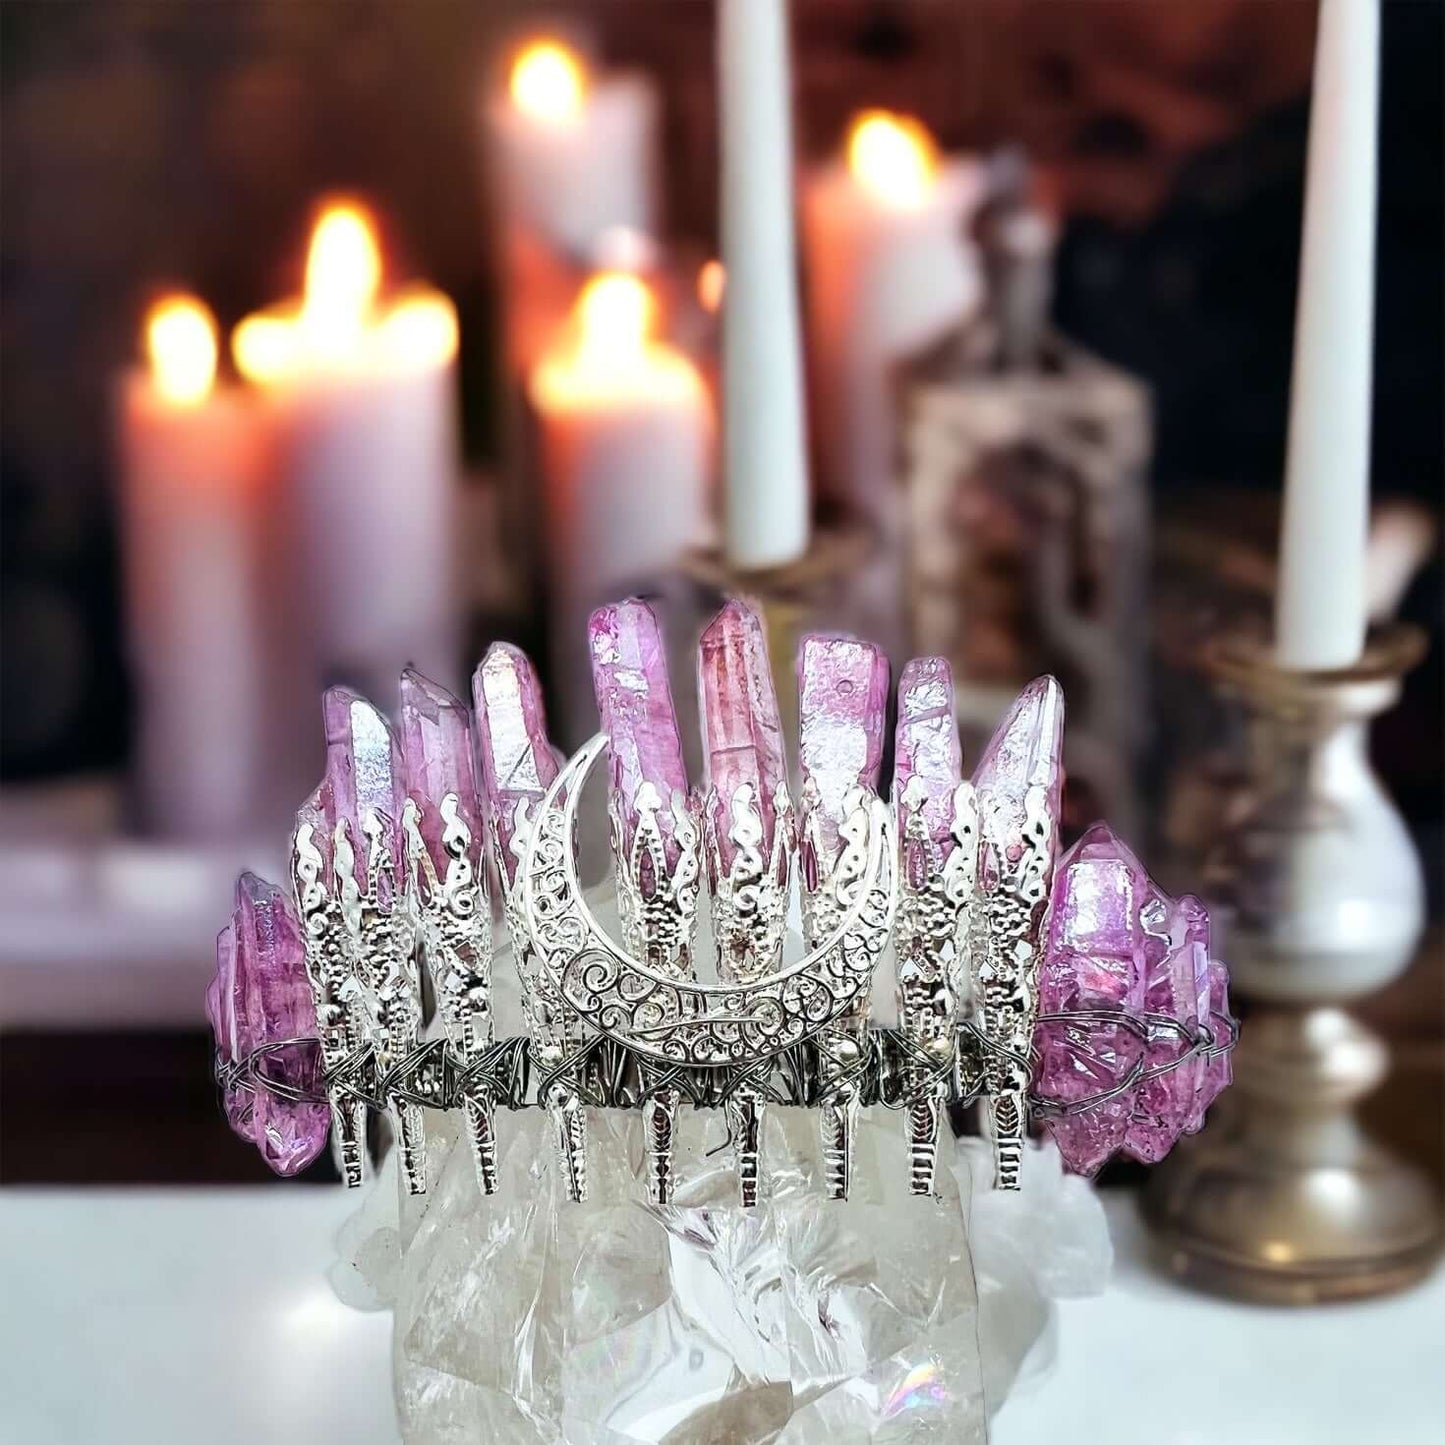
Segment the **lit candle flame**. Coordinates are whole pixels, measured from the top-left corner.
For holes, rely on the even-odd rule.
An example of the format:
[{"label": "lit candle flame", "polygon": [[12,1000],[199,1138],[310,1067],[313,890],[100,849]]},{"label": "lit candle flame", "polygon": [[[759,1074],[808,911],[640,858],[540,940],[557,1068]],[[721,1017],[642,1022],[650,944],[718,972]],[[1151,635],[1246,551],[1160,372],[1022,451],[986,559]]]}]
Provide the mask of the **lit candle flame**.
[{"label": "lit candle flame", "polygon": [[510,95],[518,110],[538,121],[553,124],[567,123],[575,120],[581,111],[586,85],[586,74],[580,58],[561,43],[549,40],[532,43],[518,55],[511,70]]},{"label": "lit candle flame", "polygon": [[675,348],[652,338],[657,315],[657,300],[648,285],[635,275],[607,271],[589,279],[573,308],[570,343],[544,358],[533,374],[532,395],[542,408],[564,410],[581,404],[640,400],[665,401],[698,395],[701,389],[700,377],[690,360]]},{"label": "lit candle flame", "polygon": [[712,314],[718,313],[723,302],[726,285],[726,268],[719,259],[711,259],[703,264],[699,271],[697,281],[697,294],[699,302],[706,311]]},{"label": "lit candle flame", "polygon": [[186,407],[198,405],[208,397],[214,385],[218,354],[218,333],[214,316],[202,302],[190,296],[178,295],[161,299],[148,312],[145,325],[145,348],[155,387],[162,398],[175,405]]},{"label": "lit candle flame", "polygon": [[590,280],[581,293],[575,310],[579,329],[579,351],[586,356],[627,364],[643,352],[655,312],[655,302],[647,285],[636,276],[620,273],[605,273]]},{"label": "lit candle flame", "polygon": [[374,221],[365,209],[350,202],[327,205],[313,229],[307,260],[301,321],[309,348],[317,355],[341,359],[358,350],[381,285],[381,258]]},{"label": "lit candle flame", "polygon": [[455,309],[446,297],[434,292],[426,292],[403,298],[390,310],[379,327],[378,336],[382,351],[395,366],[410,371],[422,371],[450,360],[456,353],[459,337]]},{"label": "lit candle flame", "polygon": [[444,295],[421,288],[384,303],[381,294],[383,267],[375,220],[365,208],[350,201],[330,203],[321,213],[312,233],[307,257],[304,294],[299,305],[278,306],[243,319],[232,334],[232,353],[238,372],[251,383],[274,384],[286,377],[308,372],[360,374],[425,370],[448,362],[457,354],[458,328],[454,307]]},{"label": "lit candle flame", "polygon": [[848,169],[863,188],[880,201],[904,209],[917,207],[926,200],[937,168],[937,146],[927,129],[915,118],[881,110],[860,112],[850,127],[847,148]]}]

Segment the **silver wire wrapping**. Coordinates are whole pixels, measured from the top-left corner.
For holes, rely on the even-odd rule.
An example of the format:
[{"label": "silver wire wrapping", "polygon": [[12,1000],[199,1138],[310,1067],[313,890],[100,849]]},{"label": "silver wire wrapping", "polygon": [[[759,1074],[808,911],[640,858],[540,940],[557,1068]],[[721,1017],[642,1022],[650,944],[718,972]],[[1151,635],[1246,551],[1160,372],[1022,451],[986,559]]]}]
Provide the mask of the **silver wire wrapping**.
[{"label": "silver wire wrapping", "polygon": [[[911,784],[889,809],[864,788],[850,794],[831,866],[819,867],[806,795],[798,829],[781,800],[771,857],[762,859],[756,803],[744,788],[730,801],[737,855],[724,880],[716,842],[692,802],[677,796],[667,803],[676,860],[668,866],[660,797],[645,788],[630,841],[614,815],[623,944],[606,937],[582,896],[573,843],[580,792],[606,741],[599,735],[569,760],[539,804],[518,803],[511,844],[515,867],[502,867],[503,903],[521,981],[527,1036],[494,1039],[490,1005],[492,943],[484,855],[450,794],[437,807],[446,871],[440,877],[423,839],[421,807],[409,800],[402,816],[404,871],[390,857],[386,819],[363,816],[367,855],[360,879],[346,821],[325,838],[303,823],[293,837],[292,870],[319,1024],[315,1039],[274,1041],[215,1069],[223,1088],[330,1104],[345,1182],[360,1183],[367,1109],[393,1113],[409,1187],[425,1189],[424,1110],[464,1109],[481,1190],[496,1189],[495,1110],[545,1107],[551,1115],[565,1192],[574,1201],[587,1197],[586,1108],[639,1109],[646,1117],[648,1195],[659,1204],[673,1197],[672,1135],[679,1106],[725,1109],[745,1205],[759,1199],[759,1132],[768,1103],[819,1110],[828,1194],[847,1197],[857,1110],[873,1103],[904,1113],[913,1193],[930,1194],[946,1110],[982,1098],[992,1119],[998,1187],[1016,1187],[1028,1116],[1082,1113],[1190,1060],[1232,1048],[1235,1028],[1221,1015],[1194,1031],[1168,1016],[1097,1010],[1037,1015],[1032,965],[1046,897],[1047,801],[1029,794],[1024,852],[1012,865],[980,849],[979,802],[967,782],[953,791],[950,850],[931,842],[922,816],[926,797]],[[1146,1043],[1171,1032],[1185,1047],[1167,1063],[1146,1068],[1143,1053],[1128,1076],[1098,1095],[1063,1103],[1030,1093],[1038,1022],[1128,1029]],[[720,983],[698,981],[692,963],[702,867],[719,895]],[[899,1028],[872,1027],[867,1010],[875,968],[890,936],[898,954]],[[271,1054],[309,1044],[320,1053],[315,1097],[267,1072]],[[787,898],[793,872],[800,874],[805,956],[782,963]],[[442,1032],[421,1039],[420,958],[432,975]]]},{"label": "silver wire wrapping", "polygon": [[[466,1062],[450,1038],[441,1036],[420,1042],[408,1056],[384,1068],[374,1045],[365,1044],[330,1066],[320,1037],[274,1039],[235,1060],[215,1059],[215,1080],[224,1090],[263,1090],[294,1103],[328,1103],[337,1092],[365,1107],[381,1113],[395,1096],[416,1097],[421,1108],[459,1109],[471,1092],[484,1088],[496,1107],[513,1111],[546,1106],[553,1070],[527,1035],[494,1040],[478,1057]],[[920,1052],[907,1030],[870,1026],[856,1076],[861,1105],[908,1111],[925,1090],[938,1089],[945,1106],[965,1106],[987,1097],[989,1043],[970,1022],[955,1030],[952,1062],[946,1067]],[[815,1109],[835,1083],[818,1042],[806,1041],[757,1063],[733,1066],[670,1066],[660,1078],[695,1109],[726,1109],[739,1087],[757,1087],[771,1104]],[[1105,1091],[1065,1103],[1030,1093],[1027,1103],[1034,1116],[1083,1113],[1197,1058],[1212,1058],[1233,1048],[1237,1031],[1233,1020],[1215,1013],[1210,1024],[1191,1031],[1179,1021],[1156,1012],[1134,1015],[1101,1009],[1039,1014],[1038,1022],[1126,1029],[1141,1040],[1158,1042],[1160,1034],[1172,1034],[1188,1046],[1166,1063],[1147,1067],[1140,1056],[1129,1074]],[[579,1101],[590,1108],[638,1109],[660,1081],[654,1066],[617,1041],[595,1036],[564,1063],[580,1084]],[[268,1074],[267,1059],[309,1047],[321,1053],[320,1087],[312,1091]]]}]

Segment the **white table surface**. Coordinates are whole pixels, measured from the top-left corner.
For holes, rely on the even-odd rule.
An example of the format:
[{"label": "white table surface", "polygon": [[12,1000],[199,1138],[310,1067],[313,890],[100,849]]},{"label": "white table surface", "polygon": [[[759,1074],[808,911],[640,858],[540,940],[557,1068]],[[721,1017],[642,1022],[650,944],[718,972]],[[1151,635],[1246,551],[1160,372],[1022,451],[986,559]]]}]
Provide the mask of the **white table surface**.
[{"label": "white table surface", "polygon": [[[0,1440],[21,1445],[267,1445],[395,1442],[389,1383],[389,1314],[360,1314],[336,1302],[325,1279],[334,1231],[354,1206],[341,1190],[295,1186],[265,1190],[0,1190]],[[1038,1384],[1008,1403],[994,1428],[993,1445],[1332,1445],[1438,1445],[1445,1436],[1445,1275],[1393,1300],[1307,1311],[1256,1310],[1186,1293],[1138,1263],[1138,1232],[1128,1200],[1109,1200],[1119,1258],[1114,1284],[1101,1298],[1063,1304],[1054,1366]]]}]

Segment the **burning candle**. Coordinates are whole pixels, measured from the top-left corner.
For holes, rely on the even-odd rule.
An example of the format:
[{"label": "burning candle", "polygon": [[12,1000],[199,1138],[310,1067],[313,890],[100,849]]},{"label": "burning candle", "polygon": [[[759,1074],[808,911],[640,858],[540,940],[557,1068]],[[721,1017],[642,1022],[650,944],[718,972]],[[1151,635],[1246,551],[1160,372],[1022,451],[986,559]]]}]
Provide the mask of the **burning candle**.
[{"label": "burning candle", "polygon": [[612,238],[619,234],[652,237],[656,229],[658,93],[654,82],[639,74],[594,74],[580,55],[558,41],[543,38],[521,48],[512,59],[505,89],[488,107],[488,122],[504,237],[509,356],[517,375],[526,375],[564,318],[575,290],[577,271],[598,266]]},{"label": "burning candle", "polygon": [[964,227],[979,194],[979,169],[967,159],[941,157],[931,134],[912,117],[874,110],[861,113],[851,123],[844,155],[817,170],[806,182],[803,208],[810,339],[815,366],[825,488],[885,534],[900,509],[892,494],[895,430],[891,375],[893,365],[961,321],[976,307],[981,295],[978,265]]},{"label": "burning candle", "polygon": [[1366,632],[1365,565],[1368,525],[1379,43],[1378,0],[1322,0],[1319,16],[1309,141],[1276,620],[1276,658],[1286,668],[1317,669],[1348,667],[1358,660]]},{"label": "burning candle", "polygon": [[296,750],[302,731],[298,661],[285,620],[285,570],[278,521],[278,481],[267,420],[244,391],[216,384],[218,341],[215,319],[201,301],[175,295],[155,304],[144,323],[145,364],[126,375],[120,400],[121,505],[129,656],[138,704],[136,782],[143,823],[171,837],[230,839],[276,825],[305,783]]},{"label": "burning candle", "polygon": [[317,682],[345,681],[376,697],[389,695],[403,666],[411,664],[432,678],[456,680],[459,658],[453,555],[456,534],[457,430],[455,414],[457,327],[453,305],[441,294],[420,286],[383,298],[381,255],[372,218],[355,203],[334,203],[323,209],[310,240],[303,297],[245,319],[233,334],[233,352],[239,373],[265,390],[276,414],[283,468],[290,491],[304,591],[297,625],[310,635]]},{"label": "burning candle", "polygon": [[566,335],[545,354],[532,373],[529,391],[539,422],[555,678],[563,689],[563,725],[574,741],[591,728],[585,623],[591,609],[628,592],[676,563],[685,550],[706,540],[713,423],[708,393],[696,365],[679,350],[654,336],[657,300],[645,282],[627,273],[602,273],[589,281],[578,298]]}]

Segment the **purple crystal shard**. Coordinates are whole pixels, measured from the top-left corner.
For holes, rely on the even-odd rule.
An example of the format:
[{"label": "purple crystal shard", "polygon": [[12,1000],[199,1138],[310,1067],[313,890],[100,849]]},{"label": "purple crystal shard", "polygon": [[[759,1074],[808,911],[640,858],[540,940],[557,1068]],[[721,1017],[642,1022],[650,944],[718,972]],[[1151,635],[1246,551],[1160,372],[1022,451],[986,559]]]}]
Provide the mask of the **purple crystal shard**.
[{"label": "purple crystal shard", "polygon": [[[1151,889],[1143,867],[1104,824],[1095,824],[1059,863],[1038,982],[1040,1013],[1117,1012],[1137,1018],[1143,1008],[1145,942],[1140,910]],[[1113,1025],[1098,1018],[1066,1022],[1044,1019],[1038,1025],[1034,1041],[1040,1059],[1036,1085],[1041,1096],[1060,1105],[1080,1104],[1127,1085],[1139,1063],[1144,1047],[1140,1032],[1126,1024]],[[1078,1111],[1047,1118],[1046,1125],[1069,1169],[1091,1175],[1124,1144],[1134,1101],[1130,1089]]]},{"label": "purple crystal shard", "polygon": [[805,829],[802,852],[805,881],[812,890],[838,859],[840,830],[850,792],[857,787],[877,789],[881,764],[889,674],[887,659],[876,646],[847,637],[814,634],[803,638],[798,660],[800,704],[800,759],[804,790]]},{"label": "purple crystal shard", "polygon": [[[206,990],[205,1001],[207,1017],[212,1029],[219,1058],[230,1064],[250,1050],[242,1048],[237,1015],[235,929],[229,924],[217,936],[216,950],[217,970]],[[223,1091],[223,1106],[228,1121],[235,1134],[249,1142],[255,1143],[252,1127],[253,1097],[249,1090],[228,1088]]]},{"label": "purple crystal shard", "polygon": [[1047,812],[1056,833],[1063,774],[1061,756],[1064,704],[1062,689],[1054,678],[1047,676],[1033,680],[1018,696],[991,739],[972,777],[980,805],[980,827],[983,840],[995,850],[1000,861],[1016,862],[1023,852],[1026,829],[1026,801],[1031,788],[1044,789]]},{"label": "purple crystal shard", "polygon": [[1194,1117],[1205,1061],[1199,1056],[1188,1057],[1195,1033],[1209,1022],[1210,991],[1207,912],[1197,898],[1187,895],[1176,901],[1154,886],[1141,912],[1145,933],[1145,1010],[1177,1020],[1183,1030],[1154,1029],[1144,1057],[1148,1070],[1162,1070],[1183,1057],[1186,1061],[1139,1083],[1125,1142],[1126,1151],[1142,1162],[1159,1163]]},{"label": "purple crystal shard", "polygon": [[480,814],[472,747],[471,712],[461,700],[409,668],[403,673],[400,686],[402,757],[405,792],[420,808],[418,826],[439,877],[445,877],[448,861],[441,841],[444,824],[440,811],[444,799],[449,795],[457,798],[457,816],[469,831],[474,846],[480,838]]},{"label": "purple crystal shard", "polygon": [[733,799],[743,787],[750,789],[763,829],[758,850],[766,862],[774,846],[779,791],[787,785],[787,766],[779,713],[762,620],[746,602],[729,600],[703,633],[698,648],[698,686],[710,805],[722,872],[732,867],[738,848],[731,836]]},{"label": "purple crystal shard", "polygon": [[474,675],[473,691],[478,727],[483,800],[500,845],[495,863],[507,887],[513,884],[520,862],[513,848],[520,823],[533,812],[559,774],[559,763],[548,739],[542,691],[530,660],[518,648],[504,643],[493,643]]},{"label": "purple crystal shard", "polygon": [[[1228,1052],[1209,1055],[1197,1046],[1207,1024],[1221,1043],[1229,1043],[1227,980],[1223,966],[1208,959],[1208,913],[1194,897],[1170,898],[1150,879],[1140,863],[1105,825],[1095,824],[1058,864],[1038,984],[1040,1017],[1033,1043],[1039,1061],[1035,1087],[1043,1100],[1074,1109],[1045,1119],[1069,1169],[1091,1174],[1119,1149],[1151,1164],[1163,1158],[1182,1134],[1202,1127],[1205,1111],[1231,1078]],[[1110,1023],[1109,1015],[1119,1015],[1131,1022]]]},{"label": "purple crystal shard", "polygon": [[[285,1087],[320,1097],[321,1082],[315,1006],[307,975],[299,922],[282,891],[248,872],[238,880],[233,918],[218,940],[218,973],[206,998],[221,1055],[231,1061],[267,1047],[255,1066],[258,1074]],[[228,1091],[227,1115],[237,1134],[255,1144],[270,1167],[283,1176],[293,1175],[314,1161],[325,1147],[330,1129],[330,1106],[284,1098],[258,1083],[253,1092]]]},{"label": "purple crystal shard", "polygon": [[597,609],[588,622],[594,685],[602,727],[609,740],[611,798],[622,825],[622,857],[631,847],[643,804],[654,797],[667,867],[676,865],[679,849],[675,835],[674,802],[686,798],[687,782],[679,729],[671,695],[664,645],[657,619],[648,603],[635,599]]},{"label": "purple crystal shard", "polygon": [[1210,1023],[1216,1050],[1203,1063],[1193,1114],[1186,1126],[1186,1132],[1193,1133],[1203,1127],[1206,1113],[1217,1097],[1232,1081],[1231,1054],[1226,1046],[1231,1042],[1233,1023],[1229,1010],[1227,968],[1217,960],[1211,960],[1208,966]]},{"label": "purple crystal shard", "polygon": [[902,801],[914,789],[920,794],[923,822],[939,863],[944,861],[953,848],[952,832],[955,791],[962,778],[962,754],[955,714],[953,681],[949,662],[936,656],[910,660],[904,667],[899,682],[894,763],[894,795]]},{"label": "purple crystal shard", "polygon": [[[400,828],[403,797],[400,754],[392,731],[384,715],[361,695],[343,687],[333,687],[324,694],[324,713],[327,748],[326,781],[316,802],[324,802],[328,786],[334,822],[346,821],[356,857],[355,873],[359,883],[364,880],[369,847],[368,824],[377,825],[394,865],[400,867],[403,857]],[[382,897],[384,907],[390,898]]]}]

